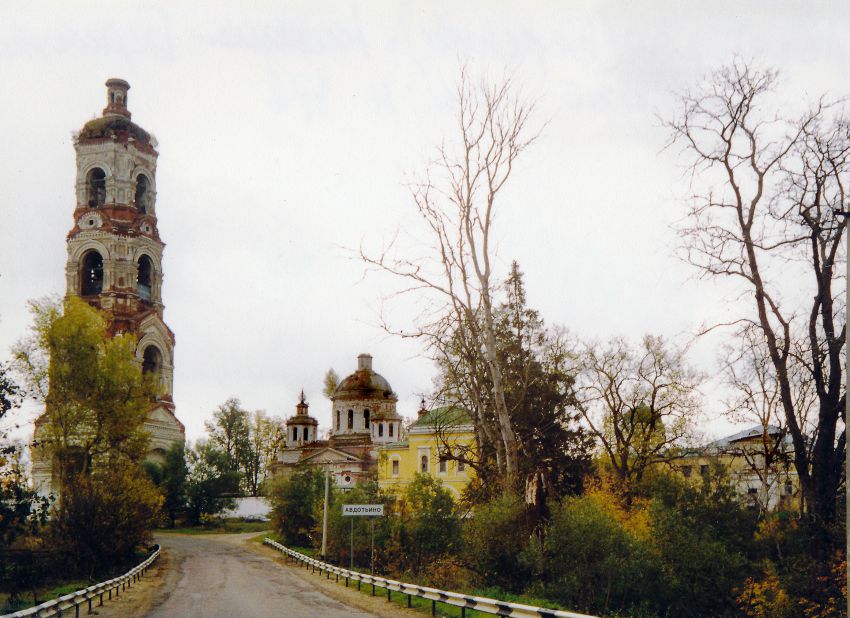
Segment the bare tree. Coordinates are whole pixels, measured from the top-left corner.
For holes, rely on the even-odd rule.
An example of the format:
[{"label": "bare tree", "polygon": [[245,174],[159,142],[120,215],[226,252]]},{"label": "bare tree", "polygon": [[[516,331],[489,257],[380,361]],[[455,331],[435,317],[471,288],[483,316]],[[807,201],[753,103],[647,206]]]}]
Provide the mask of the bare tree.
[{"label": "bare tree", "polygon": [[[822,99],[798,118],[793,118],[771,103],[777,72],[756,70],[744,61],[738,60],[710,75],[696,91],[682,93],[679,115],[668,123],[672,144],[682,144],[695,188],[686,222],[681,229],[686,259],[705,276],[737,280],[741,301],[738,317],[725,324],[742,330],[754,324],[762,333],[777,385],[786,426],[794,446],[794,463],[811,517],[826,522],[834,520],[836,496],[843,478],[845,390],[843,384],[845,325],[843,297],[846,282],[837,266],[845,259],[841,238],[847,222],[836,211],[847,211],[848,155],[850,148],[849,123],[839,107]],[[801,424],[791,373],[793,363],[801,362],[815,388],[818,403],[812,434]]]},{"label": "bare tree", "polygon": [[[725,346],[722,362],[724,383],[731,388],[731,396],[726,402],[727,414],[732,420],[755,423],[761,433],[755,443],[748,442],[742,447],[732,447],[728,454],[742,458],[750,472],[757,477],[761,488],[756,497],[760,513],[766,514],[773,506],[771,495],[778,493],[781,485],[790,478],[788,473],[793,464],[792,457],[793,449],[788,443],[789,436],[782,405],[780,389],[761,329],[751,325]],[[801,426],[805,426],[809,418],[809,412],[816,399],[811,381],[806,381],[801,364],[794,363],[790,375],[794,386],[795,406]],[[811,433],[811,427],[807,427],[806,432]]]},{"label": "bare tree", "polygon": [[699,408],[699,387],[703,377],[687,366],[684,350],[668,344],[660,337],[646,335],[637,350],[622,338],[614,338],[604,344],[588,344],[584,356],[584,370],[578,390],[582,415],[600,444],[617,478],[626,485],[640,481],[649,466],[660,461],[668,460],[677,454],[673,447],[681,445],[688,434],[688,429]]},{"label": "bare tree", "polygon": [[[467,353],[480,354],[492,387],[493,415],[500,443],[501,467],[508,485],[513,486],[517,479],[517,439],[504,398],[503,371],[498,357],[493,314],[495,284],[493,227],[498,197],[512,173],[515,161],[539,135],[528,126],[534,106],[517,95],[511,79],[474,82],[463,68],[457,89],[457,139],[450,145],[444,144],[437,149],[437,158],[422,179],[411,186],[413,200],[428,231],[431,242],[427,254],[419,258],[397,255],[394,243],[376,256],[361,250],[361,257],[367,264],[394,275],[408,282],[407,292],[426,292],[433,301],[426,307],[416,330],[405,335],[425,338],[432,352],[439,357],[442,341],[458,328],[464,329],[464,345]],[[486,412],[479,406],[475,415],[479,420]]]}]

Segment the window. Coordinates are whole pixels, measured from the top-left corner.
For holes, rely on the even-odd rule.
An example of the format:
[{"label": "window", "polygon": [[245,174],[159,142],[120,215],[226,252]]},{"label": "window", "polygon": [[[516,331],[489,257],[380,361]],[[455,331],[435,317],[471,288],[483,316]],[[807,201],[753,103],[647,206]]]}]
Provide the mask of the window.
[{"label": "window", "polygon": [[420,471],[424,474],[428,473],[428,459],[427,455],[422,455],[420,459]]},{"label": "window", "polygon": [[463,461],[458,461],[457,466],[458,473],[459,472],[465,472],[465,462]]},{"label": "window", "polygon": [[384,433],[383,435],[384,424],[383,423],[379,423],[378,426],[378,437],[383,437]]},{"label": "window", "polygon": [[104,205],[105,201],[105,173],[103,169],[95,167],[88,173],[87,184],[87,197],[88,207],[97,208]]},{"label": "window", "polygon": [[138,211],[143,214],[147,213],[148,193],[148,181],[146,176],[142,174],[139,174],[136,179],[135,204]]},{"label": "window", "polygon": [[142,367],[143,373],[160,373],[162,355],[157,347],[153,345],[149,345],[143,352],[143,360]]},{"label": "window", "polygon": [[758,489],[754,487],[749,487],[747,491],[748,495],[753,496],[754,496],[758,493]]},{"label": "window", "polygon": [[95,295],[101,293],[103,288],[103,257],[96,251],[91,251],[86,253],[83,259],[81,273],[81,295],[86,296]]},{"label": "window", "polygon": [[354,411],[352,410],[348,410],[348,417],[347,426],[348,430],[353,429],[354,415]]},{"label": "window", "polygon": [[700,473],[702,477],[708,476],[709,472],[709,466],[707,465],[701,465],[700,468]]},{"label": "window", "polygon": [[392,476],[395,477],[399,476],[399,460],[395,458],[392,462]]},{"label": "window", "polygon": [[691,476],[692,472],[692,466],[688,465],[684,466],[682,466],[681,470],[684,477],[688,478]]},{"label": "window", "polygon": [[388,428],[388,432],[389,437],[393,437],[394,433],[394,423],[389,423]]},{"label": "window", "polygon": [[153,266],[149,257],[143,254],[138,261],[137,284],[136,286],[138,295],[144,300],[150,301],[152,294],[152,278]]},{"label": "window", "polygon": [[306,426],[303,433],[304,435],[304,441],[307,442],[309,441],[309,428],[307,427]]},{"label": "window", "polygon": [[784,491],[783,493],[787,496],[789,496],[793,494],[793,486],[792,482],[788,481],[784,483]]},{"label": "window", "polygon": [[369,428],[370,426],[370,410],[365,408],[364,413],[364,428]]},{"label": "window", "polygon": [[293,427],[293,441],[296,442],[298,441],[298,427]]},{"label": "window", "polygon": [[447,473],[447,460],[443,459],[442,458],[439,462],[439,472],[443,474]]},{"label": "window", "polygon": [[341,427],[341,412],[337,409],[336,416],[336,427],[337,431],[339,431]]}]

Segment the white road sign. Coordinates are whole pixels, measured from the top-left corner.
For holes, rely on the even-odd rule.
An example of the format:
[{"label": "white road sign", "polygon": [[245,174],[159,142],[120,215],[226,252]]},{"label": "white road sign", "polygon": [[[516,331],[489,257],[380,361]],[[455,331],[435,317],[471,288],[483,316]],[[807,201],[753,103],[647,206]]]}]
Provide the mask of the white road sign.
[{"label": "white road sign", "polygon": [[342,516],[384,516],[384,504],[378,504],[370,505],[368,504],[344,504],[342,507]]}]

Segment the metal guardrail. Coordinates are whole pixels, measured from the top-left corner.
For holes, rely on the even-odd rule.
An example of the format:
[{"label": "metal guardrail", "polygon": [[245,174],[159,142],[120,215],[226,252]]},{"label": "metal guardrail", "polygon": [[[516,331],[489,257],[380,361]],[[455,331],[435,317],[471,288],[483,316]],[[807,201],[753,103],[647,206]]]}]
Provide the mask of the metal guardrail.
[{"label": "metal guardrail", "polygon": [[411,608],[411,598],[416,597],[431,600],[431,616],[435,615],[438,602],[461,608],[461,617],[465,617],[467,609],[502,616],[522,618],[597,618],[589,615],[560,610],[556,610],[468,595],[415,585],[353,571],[322,562],[288,548],[266,537],[263,543],[280,551],[285,555],[307,567],[326,575],[328,580],[333,573],[338,583],[340,577],[344,578],[346,587],[350,580],[356,581],[359,590],[362,583],[371,584],[373,597],[377,586],[385,589],[388,601],[392,600],[391,596],[393,591],[407,595],[407,606]]},{"label": "metal guardrail", "polygon": [[103,605],[105,593],[110,601],[114,590],[116,598],[119,594],[140,580],[150,566],[160,555],[161,547],[157,544],[152,554],[144,561],[126,573],[117,577],[68,594],[46,602],[36,606],[1,616],[0,618],[21,618],[33,616],[41,618],[71,616],[72,612],[75,618],[80,618],[80,606],[87,605],[88,613],[92,613],[92,600],[99,598],[99,606]]}]

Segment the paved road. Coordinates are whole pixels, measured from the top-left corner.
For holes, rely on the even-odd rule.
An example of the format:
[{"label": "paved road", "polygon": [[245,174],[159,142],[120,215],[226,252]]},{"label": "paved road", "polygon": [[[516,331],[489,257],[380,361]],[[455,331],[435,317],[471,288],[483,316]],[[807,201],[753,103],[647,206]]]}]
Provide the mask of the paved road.
[{"label": "paved road", "polygon": [[369,617],[373,615],[346,606],[324,594],[313,585],[282,567],[269,558],[244,548],[242,544],[248,535],[225,535],[193,536],[159,535],[156,540],[171,554],[174,576],[168,578],[147,618],[280,617]]}]

